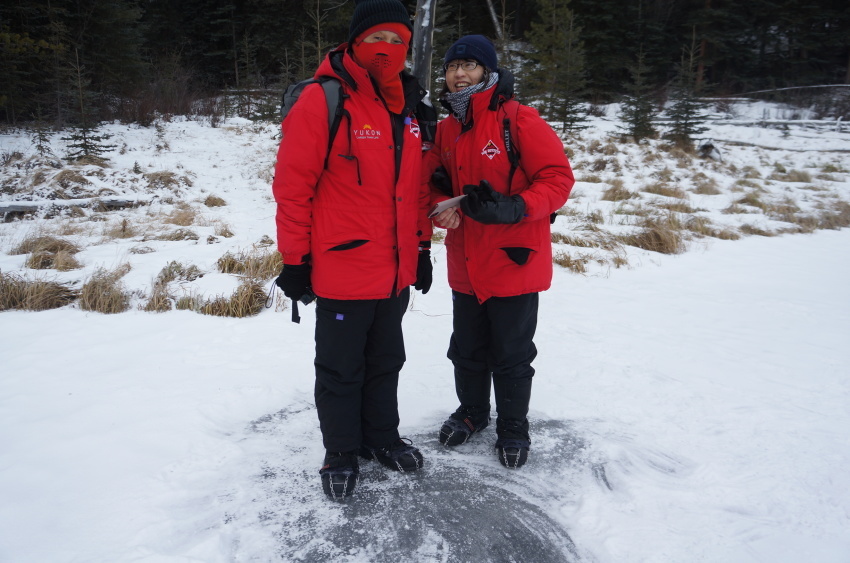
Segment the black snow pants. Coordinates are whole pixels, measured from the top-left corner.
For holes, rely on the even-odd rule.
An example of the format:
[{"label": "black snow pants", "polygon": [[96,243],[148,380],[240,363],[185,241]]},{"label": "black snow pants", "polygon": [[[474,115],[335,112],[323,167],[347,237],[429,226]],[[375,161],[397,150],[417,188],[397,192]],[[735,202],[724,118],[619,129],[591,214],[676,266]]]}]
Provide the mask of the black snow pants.
[{"label": "black snow pants", "polygon": [[[533,341],[536,329],[540,294],[532,293],[508,297],[493,297],[480,304],[475,296],[453,291],[453,328],[448,355],[454,366],[456,392],[461,405],[480,413],[489,413],[491,380],[495,396],[497,415],[497,433],[501,436],[506,421],[514,432],[518,429],[528,440],[528,424],[527,420],[534,370],[530,365],[538,353]],[[504,436],[515,438],[520,436]]]},{"label": "black snow pants", "polygon": [[398,430],[399,420],[397,390],[399,373],[406,359],[401,324],[403,315],[409,303],[409,288],[405,288],[399,295],[384,299],[366,300],[340,300],[318,297],[316,315],[315,399],[325,450],[340,452],[356,450],[363,444],[375,447],[383,447],[399,438]]}]

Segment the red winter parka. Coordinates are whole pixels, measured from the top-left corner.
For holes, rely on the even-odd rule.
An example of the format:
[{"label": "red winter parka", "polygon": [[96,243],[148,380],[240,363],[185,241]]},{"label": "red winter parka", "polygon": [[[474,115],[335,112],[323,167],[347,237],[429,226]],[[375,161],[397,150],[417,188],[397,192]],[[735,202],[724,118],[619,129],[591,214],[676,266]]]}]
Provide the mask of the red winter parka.
[{"label": "red winter parka", "polygon": [[412,76],[402,73],[405,96],[405,111],[393,117],[375,89],[367,71],[355,62],[343,44],[323,61],[314,76],[330,75],[339,79],[343,88],[343,117],[330,151],[327,102],[321,85],[315,84],[306,87],[282,124],[283,137],[278,150],[273,189],[277,207],[276,219],[279,250],[285,264],[300,264],[308,260],[312,265],[312,289],[318,296],[335,299],[379,299],[396,294],[415,282],[419,241],[430,240],[431,226],[427,216],[430,197],[427,184],[422,181],[422,145],[420,130],[411,110],[424,97],[424,92]]},{"label": "red winter parka", "polygon": [[[553,273],[550,225],[550,215],[565,204],[574,183],[573,174],[560,139],[535,109],[512,102],[503,105],[512,95],[513,78],[508,71],[500,70],[500,83],[471,97],[468,122],[465,126],[453,115],[438,123],[434,148],[426,156],[424,173],[429,175],[440,165],[445,167],[452,181],[454,195],[461,195],[464,185],[475,185],[486,179],[498,193],[521,196],[526,206],[526,215],[519,223],[507,225],[486,225],[464,216],[458,229],[448,229],[445,241],[447,252],[449,285],[455,291],[476,296],[481,303],[492,297],[505,297],[543,291],[550,287]],[[511,185],[507,185],[511,167],[504,137],[506,117],[516,124],[508,129],[520,156],[520,164],[514,174]],[[436,189],[432,193],[432,204],[448,198]]]}]

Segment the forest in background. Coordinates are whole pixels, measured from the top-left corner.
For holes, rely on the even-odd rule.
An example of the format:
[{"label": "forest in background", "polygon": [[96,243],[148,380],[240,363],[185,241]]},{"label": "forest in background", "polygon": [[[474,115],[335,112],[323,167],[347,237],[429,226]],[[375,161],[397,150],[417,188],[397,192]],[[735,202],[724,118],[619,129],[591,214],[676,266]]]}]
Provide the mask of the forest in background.
[{"label": "forest in background", "polygon": [[[81,122],[111,119],[148,124],[157,116],[187,114],[202,111],[274,116],[280,93],[288,83],[311,76],[323,54],[347,39],[348,23],[355,3],[351,0],[180,0],[8,0],[0,8],[0,121],[10,124],[37,122],[59,127]],[[438,77],[442,54],[457,37],[474,32],[493,38],[500,50],[502,65],[518,74],[521,95],[546,107],[548,117],[567,117],[576,103],[600,104],[619,100],[626,94],[649,96],[659,104],[684,76],[694,92],[719,97],[773,89],[850,83],[850,4],[845,0],[631,0],[493,0],[437,1],[434,37],[434,77]],[[222,108],[221,93],[266,92],[268,103]],[[406,2],[412,14],[416,2]]]}]

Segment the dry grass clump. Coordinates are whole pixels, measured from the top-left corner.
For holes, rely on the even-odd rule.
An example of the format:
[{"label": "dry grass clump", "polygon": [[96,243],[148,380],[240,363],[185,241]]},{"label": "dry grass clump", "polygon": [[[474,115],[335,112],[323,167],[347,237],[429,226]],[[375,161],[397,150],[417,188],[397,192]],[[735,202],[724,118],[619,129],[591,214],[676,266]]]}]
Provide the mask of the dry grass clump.
[{"label": "dry grass clump", "polygon": [[230,297],[219,297],[207,302],[201,306],[199,312],[206,315],[242,318],[257,315],[262,309],[266,300],[266,294],[263,285],[255,279],[245,279]]},{"label": "dry grass clump", "polygon": [[83,155],[76,159],[74,162],[79,165],[91,165],[96,166],[102,168],[108,168],[109,164],[107,159],[92,155]]},{"label": "dry grass clump", "polygon": [[440,243],[444,242],[447,231],[436,227],[433,231],[431,239],[432,242]]},{"label": "dry grass clump", "polygon": [[770,237],[775,236],[773,232],[762,229],[751,224],[745,224],[740,227],[741,232],[747,235],[754,235],[759,236]]},{"label": "dry grass clump", "polygon": [[71,242],[48,235],[34,235],[26,238],[9,252],[13,255],[24,254],[41,251],[56,253],[60,251],[65,251],[74,254],[80,251],[80,248]]},{"label": "dry grass clump", "polygon": [[740,234],[730,229],[726,228],[716,229],[709,219],[705,217],[694,216],[686,221],[684,227],[689,231],[699,236],[710,237],[726,240],[736,240],[740,239]]},{"label": "dry grass clump", "polygon": [[167,241],[197,240],[198,240],[199,236],[197,233],[189,229],[179,229],[160,235],[154,240]]},{"label": "dry grass clump", "polygon": [[142,176],[148,181],[148,189],[154,190],[157,189],[174,189],[178,188],[181,182],[188,186],[192,186],[192,182],[185,176],[179,177],[174,172],[168,171],[159,171],[157,172],[146,173]]},{"label": "dry grass clump", "polygon": [[850,203],[843,201],[838,201],[833,204],[832,209],[823,210],[818,217],[818,228],[835,230],[843,228],[850,227]]},{"label": "dry grass clump", "polygon": [[206,315],[230,317],[244,317],[253,316],[259,313],[265,305],[266,297],[264,286],[257,280],[248,278],[243,281],[230,297],[219,296],[211,300],[206,300],[196,295],[185,296],[177,299],[176,306],[177,310],[191,310]]},{"label": "dry grass clump", "polygon": [[602,183],[601,177],[597,175],[585,175],[576,179],[577,182],[596,183]]},{"label": "dry grass clump", "polygon": [[171,311],[172,307],[172,299],[167,290],[167,285],[156,283],[154,286],[150,297],[144,304],[140,306],[140,309],[147,312],[154,312],[158,313]]},{"label": "dry grass clump", "polygon": [[227,223],[219,222],[215,224],[214,231],[215,235],[225,238],[230,238],[234,236],[234,234]]},{"label": "dry grass clump", "polygon": [[642,191],[658,195],[680,199],[686,199],[687,196],[683,190],[676,186],[669,186],[663,182],[654,182],[656,183],[649,184],[643,187],[641,191]]},{"label": "dry grass clump", "polygon": [[604,191],[600,199],[606,201],[622,201],[639,197],[639,195],[626,189],[622,180],[618,179],[615,179],[610,181],[610,187]]},{"label": "dry grass clump", "polygon": [[127,218],[123,218],[119,223],[113,223],[104,227],[103,235],[109,239],[123,239],[132,238],[138,235],[139,233],[138,229],[132,225]]},{"label": "dry grass clump", "polygon": [[586,266],[589,261],[589,257],[582,255],[575,257],[575,258],[568,253],[563,251],[556,251],[553,256],[553,263],[554,263],[575,273],[580,274],[586,273]]},{"label": "dry grass clump", "polygon": [[137,246],[130,249],[130,253],[140,255],[147,254],[155,252],[155,249],[149,246]]},{"label": "dry grass clump", "polygon": [[202,202],[208,207],[219,207],[227,205],[226,201],[222,198],[218,196],[214,195],[210,195]]},{"label": "dry grass clump", "polygon": [[693,176],[692,181],[694,185],[693,192],[700,195],[717,195],[723,192],[718,187],[715,179],[709,177],[702,173],[698,173]]},{"label": "dry grass clump", "polygon": [[744,205],[757,208],[765,212],[770,206],[764,202],[760,199],[759,194],[752,190],[742,197],[734,201],[733,204]]},{"label": "dry grass clump", "polygon": [[810,183],[812,179],[811,175],[805,171],[793,170],[786,172],[782,171],[771,174],[770,179],[785,182],[789,182]]},{"label": "dry grass clump", "polygon": [[686,249],[684,239],[681,233],[682,225],[672,215],[661,219],[655,218],[646,218],[641,223],[641,230],[637,233],[629,235],[622,235],[618,237],[621,242],[627,245],[637,247],[645,250],[667,254],[679,254]]},{"label": "dry grass clump", "polygon": [[73,256],[81,250],[78,246],[66,240],[47,235],[39,235],[26,238],[17,246],[11,250],[10,254],[29,254],[25,264],[28,268],[37,269],[49,269],[54,268],[61,271],[67,271],[79,268],[80,264]]},{"label": "dry grass clump", "polygon": [[220,272],[238,274],[257,280],[267,280],[279,274],[281,268],[282,258],[278,251],[255,247],[246,252],[241,251],[234,254],[228,252],[217,261],[217,266]]},{"label": "dry grass clump", "polygon": [[44,251],[37,251],[30,254],[25,262],[25,266],[32,269],[55,269],[59,271],[68,271],[81,268],[81,263],[77,260],[73,254],[64,250],[55,253]]},{"label": "dry grass clump", "polygon": [[658,208],[664,209],[671,212],[689,214],[696,213],[697,210],[684,201],[680,201],[676,202],[663,202],[655,204]]},{"label": "dry grass clump", "polygon": [[741,171],[743,178],[748,179],[760,179],[762,178],[761,174],[758,169],[752,166],[744,166]]},{"label": "dry grass clump", "polygon": [[739,179],[735,181],[732,187],[732,191],[739,192],[744,191],[745,188],[751,188],[755,190],[759,190],[762,189],[761,185],[751,180],[745,179]]},{"label": "dry grass clump", "polygon": [[53,183],[57,184],[63,188],[67,189],[75,186],[90,185],[91,182],[76,170],[67,168],[62,170],[54,176]]},{"label": "dry grass clump", "polygon": [[175,280],[194,281],[205,274],[196,265],[191,265],[187,267],[176,261],[171,261],[158,273],[155,284],[160,285],[165,285]]},{"label": "dry grass clump", "polygon": [[130,305],[130,293],[125,290],[120,279],[130,271],[130,264],[124,264],[112,270],[107,270],[103,268],[98,269],[84,284],[80,293],[80,305],[82,309],[107,314],[119,313],[128,310]]},{"label": "dry grass clump", "polygon": [[602,142],[597,139],[593,139],[587,146],[584,152],[588,154],[593,154],[597,152],[601,152]]},{"label": "dry grass clump", "polygon": [[18,275],[0,272],[0,311],[16,309],[34,311],[40,311],[62,307],[75,300],[79,295],[67,285],[56,282],[43,280],[28,280]]},{"label": "dry grass clump", "polygon": [[609,233],[601,230],[590,223],[585,226],[588,233],[583,236],[575,236],[558,232],[551,232],[551,239],[553,244],[564,244],[581,248],[597,248],[609,251],[613,251],[618,249],[622,246],[617,239]]},{"label": "dry grass clump", "polygon": [[194,224],[197,216],[196,210],[187,204],[180,203],[174,207],[176,208],[163,220],[167,223],[185,227]]}]

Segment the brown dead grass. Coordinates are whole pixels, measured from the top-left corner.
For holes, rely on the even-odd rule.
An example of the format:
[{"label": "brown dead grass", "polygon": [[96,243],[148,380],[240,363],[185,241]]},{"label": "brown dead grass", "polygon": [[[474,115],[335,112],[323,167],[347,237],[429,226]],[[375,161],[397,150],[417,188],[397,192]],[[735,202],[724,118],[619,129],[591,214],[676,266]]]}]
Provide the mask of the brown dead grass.
[{"label": "brown dead grass", "polygon": [[266,300],[266,294],[263,285],[255,279],[244,279],[230,297],[219,297],[207,302],[200,307],[199,312],[206,315],[242,318],[257,315],[262,309]]},{"label": "brown dead grass", "polygon": [[217,266],[220,272],[225,273],[239,274],[257,280],[267,280],[279,274],[281,269],[282,259],[280,253],[276,250],[272,250],[267,247],[259,248],[255,247],[247,251],[240,251],[235,254],[228,252],[217,261]]},{"label": "brown dead grass", "polygon": [[197,217],[197,211],[189,205],[181,203],[175,206],[175,209],[165,218],[164,222],[180,226],[186,227],[194,224]]},{"label": "brown dead grass", "polygon": [[610,187],[603,192],[600,199],[606,201],[622,201],[640,197],[639,195],[626,189],[622,180],[618,179],[610,180]]},{"label": "brown dead grass", "polygon": [[574,257],[566,251],[556,251],[553,256],[553,263],[554,263],[575,273],[580,274],[584,274],[587,270],[586,266],[589,261],[587,257],[580,256]]},{"label": "brown dead grass", "polygon": [[227,205],[226,201],[222,198],[218,196],[214,195],[210,195],[202,202],[208,207],[221,207]]},{"label": "brown dead grass", "polygon": [[134,226],[130,222],[127,218],[123,218],[120,222],[110,224],[104,228],[104,236],[110,239],[125,239],[132,238],[139,235],[139,230]]},{"label": "brown dead grass", "polygon": [[9,252],[10,254],[17,255],[38,252],[49,252],[54,254],[60,251],[65,251],[74,254],[81,250],[78,246],[66,240],[47,235],[35,235],[26,238]]},{"label": "brown dead grass", "polygon": [[676,186],[670,186],[663,182],[654,182],[656,183],[649,184],[643,187],[641,191],[658,195],[679,199],[686,199],[687,197],[684,191]]},{"label": "brown dead grass", "polygon": [[158,274],[156,280],[156,285],[166,285],[171,282],[176,280],[189,281],[194,281],[205,274],[195,265],[185,266],[179,262],[175,261],[171,261]]},{"label": "brown dead grass", "polygon": [[740,234],[733,230],[726,228],[716,228],[707,217],[703,217],[695,216],[688,219],[684,225],[687,230],[699,236],[716,238],[724,240],[736,240],[740,239]]},{"label": "brown dead grass", "polygon": [[17,309],[21,310],[40,311],[62,307],[72,302],[78,297],[78,293],[67,285],[52,281],[37,279],[29,280],[15,274],[6,274],[0,271],[0,311]]},{"label": "brown dead grass", "polygon": [[199,240],[199,235],[195,232],[189,229],[178,229],[158,236],[154,240],[168,241],[197,240]]},{"label": "brown dead grass", "polygon": [[686,248],[685,242],[681,232],[682,226],[674,217],[669,216],[661,218],[645,218],[640,224],[641,230],[634,234],[618,236],[619,240],[624,244],[650,251],[666,254],[678,254],[684,252]]},{"label": "brown dead grass", "polygon": [[130,264],[124,264],[112,270],[98,269],[83,285],[80,295],[80,305],[82,309],[107,314],[121,313],[129,309],[130,303],[130,293],[125,290],[120,279],[130,271]]},{"label": "brown dead grass", "polygon": [[753,235],[758,236],[771,237],[775,235],[775,233],[761,228],[751,224],[745,224],[740,227],[740,231],[746,235]]}]

